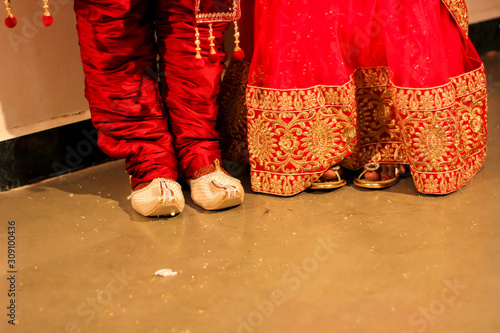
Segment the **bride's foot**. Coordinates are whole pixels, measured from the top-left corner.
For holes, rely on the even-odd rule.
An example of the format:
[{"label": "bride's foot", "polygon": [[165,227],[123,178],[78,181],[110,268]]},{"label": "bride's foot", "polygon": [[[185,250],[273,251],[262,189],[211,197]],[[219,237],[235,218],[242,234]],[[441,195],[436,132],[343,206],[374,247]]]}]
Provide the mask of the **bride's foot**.
[{"label": "bride's foot", "polygon": [[326,171],[319,179],[312,184],[309,188],[314,190],[317,189],[321,190],[330,189],[334,189],[339,188],[346,185],[346,181],[341,178],[342,173],[343,169],[339,166],[334,166]]},{"label": "bride's foot", "polygon": [[381,189],[389,187],[395,185],[399,180],[399,175],[406,172],[406,168],[404,165],[392,164],[385,164],[381,165],[377,163],[369,163],[364,166],[364,169],[357,178],[354,179],[353,182],[356,186],[373,189]]}]

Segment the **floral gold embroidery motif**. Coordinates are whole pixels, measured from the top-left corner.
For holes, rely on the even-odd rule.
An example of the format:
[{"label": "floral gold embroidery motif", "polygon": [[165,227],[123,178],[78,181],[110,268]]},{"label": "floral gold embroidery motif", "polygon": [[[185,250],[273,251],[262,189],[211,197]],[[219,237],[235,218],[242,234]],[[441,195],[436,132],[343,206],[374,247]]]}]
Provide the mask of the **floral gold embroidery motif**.
[{"label": "floral gold embroidery motif", "polygon": [[[262,118],[257,119],[249,124],[249,133],[248,140],[250,144],[249,147],[249,152],[252,157],[260,164],[264,164],[267,159],[275,152],[275,147],[278,146],[274,143],[278,140],[272,138],[271,133],[272,132],[271,125],[267,122]],[[249,114],[249,118],[253,115]]]},{"label": "floral gold embroidery motif", "polygon": [[482,126],[482,122],[480,117],[478,116],[472,116],[469,124],[471,128],[474,133],[479,133],[481,130]]},{"label": "floral gold embroidery motif", "polygon": [[334,135],[333,130],[331,125],[321,119],[317,121],[312,123],[308,130],[307,141],[307,146],[313,155],[322,157],[326,156],[331,150],[334,146]]},{"label": "floral gold embroidery motif", "polygon": [[422,132],[420,136],[422,152],[423,158],[424,156],[432,162],[436,161],[442,158],[446,154],[447,138],[446,131],[441,127],[438,124],[432,123],[427,125],[425,129]]},{"label": "floral gold embroidery motif", "polygon": [[281,135],[279,141],[279,146],[284,153],[285,154],[292,154],[298,147],[299,146],[299,142],[295,136],[291,133],[290,132],[286,132]]}]

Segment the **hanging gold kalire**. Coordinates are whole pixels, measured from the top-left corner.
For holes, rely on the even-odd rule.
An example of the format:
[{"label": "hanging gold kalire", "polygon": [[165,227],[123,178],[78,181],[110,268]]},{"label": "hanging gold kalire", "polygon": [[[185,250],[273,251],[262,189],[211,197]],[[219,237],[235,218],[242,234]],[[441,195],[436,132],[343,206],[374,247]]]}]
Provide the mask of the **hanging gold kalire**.
[{"label": "hanging gold kalire", "polygon": [[[240,0],[196,0],[195,11],[196,24],[208,24],[209,28],[209,36],[208,40],[210,47],[210,51],[207,59],[212,63],[219,61],[219,57],[214,47],[214,38],[212,32],[212,24],[222,22],[234,22],[234,27],[235,47],[233,51],[233,60],[242,60],[244,57],[244,53],[239,45],[240,41],[239,39],[240,35],[237,22],[241,16]],[[195,27],[195,42],[196,46],[195,65],[197,67],[204,67],[204,62],[200,53],[201,49],[201,44],[200,35],[197,27]]]}]

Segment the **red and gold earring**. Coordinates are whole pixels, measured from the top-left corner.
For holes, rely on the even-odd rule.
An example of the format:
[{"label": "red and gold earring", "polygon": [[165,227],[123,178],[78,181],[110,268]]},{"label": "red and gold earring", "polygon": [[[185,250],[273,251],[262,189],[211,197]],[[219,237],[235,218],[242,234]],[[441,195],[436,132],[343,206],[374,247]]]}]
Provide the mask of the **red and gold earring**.
[{"label": "red and gold earring", "polygon": [[43,6],[44,12],[42,16],[42,19],[43,23],[46,27],[50,26],[53,22],[53,18],[49,11],[49,9],[48,0],[43,0]]},{"label": "red and gold earring", "polygon": [[245,56],[244,52],[240,47],[239,45],[240,41],[239,39],[240,35],[238,27],[237,21],[234,21],[234,33],[235,43],[235,47],[233,51],[233,55],[232,56],[234,60],[239,61],[243,60]]},{"label": "red and gold earring", "polygon": [[5,0],[4,2],[6,6],[7,16],[5,19],[5,25],[9,28],[13,28],[16,26],[17,22],[17,20],[10,10],[12,10],[10,6],[11,4],[10,0]]}]

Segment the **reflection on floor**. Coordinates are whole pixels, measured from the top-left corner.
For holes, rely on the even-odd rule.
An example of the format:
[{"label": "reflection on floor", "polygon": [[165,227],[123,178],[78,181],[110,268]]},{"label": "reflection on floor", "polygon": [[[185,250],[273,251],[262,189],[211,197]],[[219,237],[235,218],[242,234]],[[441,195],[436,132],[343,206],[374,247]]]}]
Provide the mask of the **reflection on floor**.
[{"label": "reflection on floor", "polygon": [[[308,192],[289,198],[283,198],[252,193],[245,170],[246,202],[238,208],[219,212],[204,212],[188,199],[185,212],[175,218],[149,219],[134,214],[126,198],[129,193],[128,179],[121,160],[0,194],[2,254],[7,252],[7,222],[16,221],[15,299],[17,328],[9,325],[7,292],[10,285],[6,254],[1,256],[2,332],[96,332],[376,332],[500,332],[499,278],[500,232],[500,143],[500,54],[492,53],[485,57],[489,82],[490,107],[488,160],[484,169],[462,190],[448,196],[424,196],[417,193],[410,178],[385,191],[366,191],[349,186],[328,193]],[[152,276],[158,269],[170,269],[178,275],[166,277]]]}]

